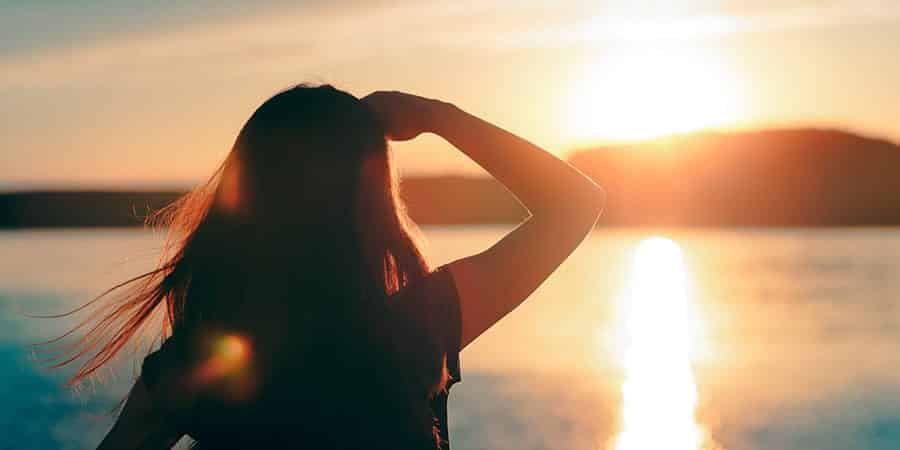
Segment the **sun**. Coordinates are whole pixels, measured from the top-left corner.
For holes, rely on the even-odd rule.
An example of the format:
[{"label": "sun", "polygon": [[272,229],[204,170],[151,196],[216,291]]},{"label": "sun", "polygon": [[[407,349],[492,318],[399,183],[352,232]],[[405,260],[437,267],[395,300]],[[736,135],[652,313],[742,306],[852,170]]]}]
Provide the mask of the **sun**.
[{"label": "sun", "polygon": [[583,73],[574,84],[569,99],[567,126],[569,138],[581,144],[599,140],[626,141],[637,140],[725,125],[739,121],[743,111],[741,82],[725,60],[712,52],[694,48],[671,46],[655,46],[648,43],[641,43],[617,49],[583,67]]}]

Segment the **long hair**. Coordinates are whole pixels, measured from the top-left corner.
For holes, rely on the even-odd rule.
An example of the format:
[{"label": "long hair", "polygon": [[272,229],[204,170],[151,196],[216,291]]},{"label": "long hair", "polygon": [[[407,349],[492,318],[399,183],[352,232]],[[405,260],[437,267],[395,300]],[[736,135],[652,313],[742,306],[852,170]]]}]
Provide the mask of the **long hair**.
[{"label": "long hair", "polygon": [[[288,354],[308,374],[321,372],[318,383],[326,379],[355,384],[366,383],[367,371],[384,369],[413,396],[439,388],[446,374],[434,372],[435,362],[419,361],[424,369],[387,361],[384,352],[389,345],[369,338],[391,332],[398,324],[379,322],[381,308],[389,296],[423,278],[429,269],[416,243],[414,226],[408,219],[398,194],[398,183],[390,151],[377,117],[358,99],[333,87],[300,85],[277,94],[262,104],[244,124],[227,158],[208,181],[152,216],[152,223],[168,227],[167,239],[157,268],[114,287],[80,309],[94,306],[93,315],[55,343],[78,337],[74,343],[65,347],[57,366],[83,361],[69,383],[78,383],[94,374],[139,337],[149,335],[161,341],[170,336],[192,336],[205,329],[236,329],[251,336],[266,353]],[[330,360],[312,348],[324,342],[341,354]],[[350,359],[360,370],[317,366],[346,363]],[[269,356],[271,366],[283,369],[286,363]],[[352,386],[333,386],[335,392]],[[425,355],[418,359],[434,359],[436,355]]]}]

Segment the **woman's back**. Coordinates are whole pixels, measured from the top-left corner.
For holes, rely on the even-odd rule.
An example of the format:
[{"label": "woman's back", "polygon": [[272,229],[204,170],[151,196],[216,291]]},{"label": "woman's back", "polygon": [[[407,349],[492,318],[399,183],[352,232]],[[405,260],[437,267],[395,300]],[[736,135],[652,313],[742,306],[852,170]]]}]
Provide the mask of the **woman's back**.
[{"label": "woman's back", "polygon": [[197,440],[201,449],[252,448],[369,448],[424,449],[436,447],[431,422],[437,417],[436,432],[442,434],[445,448],[448,444],[446,414],[447,386],[430,393],[428,382],[446,369],[454,382],[459,379],[458,360],[460,324],[458,301],[450,272],[441,268],[375,306],[364,319],[347,315],[338,307],[293,312],[288,306],[304,303],[279,301],[264,315],[250,313],[228,324],[205,324],[188,334],[175,333],[159,350],[146,358],[141,376],[156,404],[173,418],[173,427]]}]

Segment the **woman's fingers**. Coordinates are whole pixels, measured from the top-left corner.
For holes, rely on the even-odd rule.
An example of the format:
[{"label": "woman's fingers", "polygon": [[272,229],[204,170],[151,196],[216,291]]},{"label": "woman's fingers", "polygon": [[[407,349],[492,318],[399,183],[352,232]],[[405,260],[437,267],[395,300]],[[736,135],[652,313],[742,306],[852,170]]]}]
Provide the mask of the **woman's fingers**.
[{"label": "woman's fingers", "polygon": [[362,101],[370,106],[380,118],[385,128],[385,134],[389,139],[398,141],[409,140],[426,131],[428,107],[429,100],[418,96],[395,91],[377,91],[363,98]]}]

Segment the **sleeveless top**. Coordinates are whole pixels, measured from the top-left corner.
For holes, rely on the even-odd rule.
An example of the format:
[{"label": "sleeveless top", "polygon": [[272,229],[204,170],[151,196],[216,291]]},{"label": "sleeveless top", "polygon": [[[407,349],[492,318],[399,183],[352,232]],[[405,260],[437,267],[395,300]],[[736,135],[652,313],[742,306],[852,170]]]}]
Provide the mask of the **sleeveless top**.
[{"label": "sleeveless top", "polygon": [[[428,274],[418,283],[408,286],[387,300],[389,307],[398,313],[402,320],[417,321],[416,328],[429,331],[438,343],[450,377],[445,388],[429,399],[439,438],[439,445],[442,450],[450,450],[447,410],[449,387],[461,380],[459,358],[461,335],[461,316],[458,296],[452,275],[445,265]],[[198,370],[196,364],[189,361],[191,352],[183,340],[174,335],[162,344],[158,350],[149,354],[143,361],[141,377],[155,407],[162,411],[167,418],[167,426],[196,440],[196,449],[219,448],[219,444],[209,445],[204,437],[217,430],[241,427],[241,423],[203,423],[202,413],[198,412],[191,400],[191,383],[198,375],[210,370],[215,371],[215,367]],[[229,341],[223,343],[225,359],[221,365],[239,364],[243,349],[240,340]],[[371,414],[378,414],[379,405],[370,405],[361,397],[353,409],[360,411],[371,409]],[[241,395],[241,386],[238,382],[232,392],[237,396]],[[299,441],[287,448],[307,448]],[[347,433],[353,433],[352,424],[346,428]],[[251,414],[246,417],[250,420],[260,420]],[[295,409],[302,411],[303,405],[296,405]],[[435,449],[433,440],[431,446],[422,448]],[[229,355],[233,359],[233,363],[228,362]]]}]

